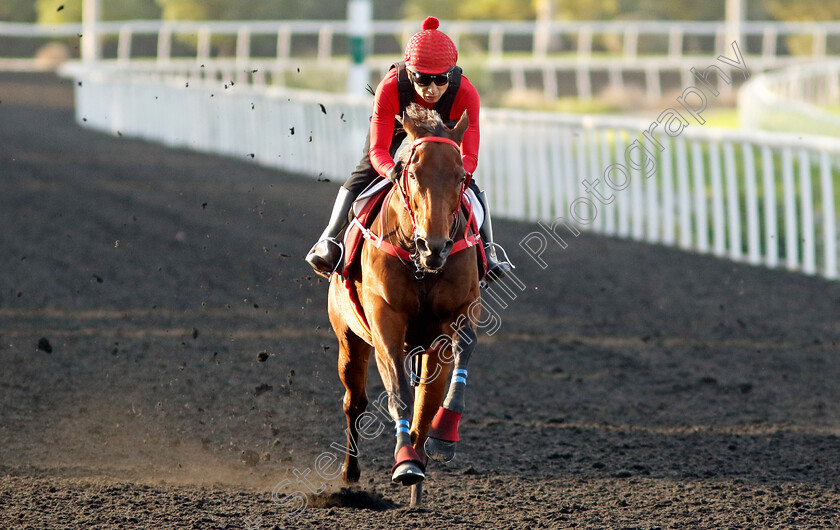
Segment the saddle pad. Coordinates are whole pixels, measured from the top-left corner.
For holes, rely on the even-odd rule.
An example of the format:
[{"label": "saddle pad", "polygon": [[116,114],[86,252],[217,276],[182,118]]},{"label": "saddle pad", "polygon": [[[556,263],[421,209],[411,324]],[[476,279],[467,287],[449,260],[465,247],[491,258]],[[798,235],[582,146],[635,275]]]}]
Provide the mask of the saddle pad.
[{"label": "saddle pad", "polygon": [[[465,216],[470,222],[470,230],[475,234],[479,234],[479,229],[484,221],[484,211],[480,202],[473,191],[468,188],[462,196],[462,210]],[[477,261],[479,277],[479,281],[483,280],[487,272],[487,261],[483,241],[479,239],[480,244],[476,244],[477,250]]]},{"label": "saddle pad", "polygon": [[[469,204],[473,211],[473,215],[475,219],[475,224],[477,227],[481,227],[483,223],[485,213],[481,203],[478,199],[475,193],[471,188],[467,188],[464,194],[468,200]],[[469,212],[465,207],[464,213],[467,218],[469,218]],[[475,233],[478,233],[477,228]]]},{"label": "saddle pad", "polygon": [[[392,183],[386,179],[380,179],[380,182],[364,191],[356,200],[352,207],[355,219],[365,228],[369,229],[381,208],[384,199],[392,187]],[[345,231],[344,244],[343,263],[340,267],[342,278],[349,278],[351,269],[361,259],[361,251],[364,241],[364,236],[357,222],[352,222]]]}]

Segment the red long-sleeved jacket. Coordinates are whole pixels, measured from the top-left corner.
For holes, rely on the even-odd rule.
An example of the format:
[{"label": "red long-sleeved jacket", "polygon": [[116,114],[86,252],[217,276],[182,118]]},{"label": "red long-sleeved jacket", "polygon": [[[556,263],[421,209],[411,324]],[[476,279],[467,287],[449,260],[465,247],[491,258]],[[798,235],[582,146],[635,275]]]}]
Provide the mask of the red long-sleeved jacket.
[{"label": "red long-sleeved jacket", "polygon": [[[395,116],[400,113],[397,79],[397,69],[391,69],[378,86],[375,92],[374,106],[370,129],[370,145],[369,156],[374,169],[382,176],[387,176],[395,164],[389,152],[394,132]],[[464,111],[468,111],[469,125],[461,144],[461,153],[465,172],[473,174],[477,166],[480,136],[479,131],[479,117],[480,99],[477,91],[468,79],[462,75],[459,89],[457,93],[449,116],[442,116],[443,122],[459,119]],[[415,92],[414,102],[430,110],[435,105],[426,102],[420,95]]]}]

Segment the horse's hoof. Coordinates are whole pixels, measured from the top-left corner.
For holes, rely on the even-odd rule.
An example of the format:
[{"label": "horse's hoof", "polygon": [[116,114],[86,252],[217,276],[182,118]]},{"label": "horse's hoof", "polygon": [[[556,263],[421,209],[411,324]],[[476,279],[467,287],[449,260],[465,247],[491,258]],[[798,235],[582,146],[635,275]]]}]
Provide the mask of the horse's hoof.
[{"label": "horse's hoof", "polygon": [[397,482],[405,486],[411,486],[424,480],[425,475],[421,467],[416,462],[410,461],[406,461],[396,466],[392,476],[392,481]]},{"label": "horse's hoof", "polygon": [[342,477],[345,483],[349,484],[358,482],[360,477],[360,468],[357,466],[351,466],[349,469],[345,464],[342,468]]},{"label": "horse's hoof", "polygon": [[457,442],[451,442],[440,440],[435,438],[429,437],[425,442],[424,446],[426,454],[433,460],[437,462],[447,463],[453,460]]}]

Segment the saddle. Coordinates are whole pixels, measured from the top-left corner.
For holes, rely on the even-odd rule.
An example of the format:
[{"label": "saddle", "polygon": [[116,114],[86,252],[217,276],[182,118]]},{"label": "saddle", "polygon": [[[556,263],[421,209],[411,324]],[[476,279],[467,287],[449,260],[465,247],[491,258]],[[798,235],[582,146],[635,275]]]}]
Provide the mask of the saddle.
[{"label": "saddle", "polygon": [[[377,235],[371,230],[373,223],[381,209],[386,198],[393,189],[393,185],[388,179],[378,179],[357,198],[352,207],[353,218],[344,235],[344,245],[343,260],[337,269],[345,281],[349,280],[356,267],[360,266],[361,258],[361,249],[366,238],[374,241],[380,248],[391,245],[381,239],[377,240]],[[465,246],[476,246],[478,250],[477,255],[477,263],[479,274],[479,280],[483,279],[487,271],[487,262],[483,247],[480,243],[479,231],[484,215],[480,202],[471,190],[467,189],[461,198],[461,208],[465,218],[469,220],[468,232],[474,235]]]}]

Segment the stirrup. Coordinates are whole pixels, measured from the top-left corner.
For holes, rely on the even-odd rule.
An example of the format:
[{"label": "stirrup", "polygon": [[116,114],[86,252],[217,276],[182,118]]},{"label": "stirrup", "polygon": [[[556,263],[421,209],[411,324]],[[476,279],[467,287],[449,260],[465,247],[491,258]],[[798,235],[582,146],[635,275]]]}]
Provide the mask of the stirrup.
[{"label": "stirrup", "polygon": [[[497,243],[493,242],[487,242],[484,248],[486,253],[489,247],[495,251],[497,257],[496,261],[498,266],[502,266],[506,264],[510,270],[517,268],[512,263],[503,247]],[[489,278],[491,275],[491,271],[488,266],[488,270],[484,278],[480,280],[479,284],[480,288],[485,289],[497,278]]]},{"label": "stirrup", "polygon": [[343,261],[344,253],[344,245],[334,237],[328,237],[317,241],[310,250],[307,256],[313,253],[316,247],[323,243],[332,244],[338,247],[339,251],[339,255],[333,268],[328,273],[316,267],[308,260],[307,261],[313,268],[315,273],[323,277],[328,279],[336,272]]}]

